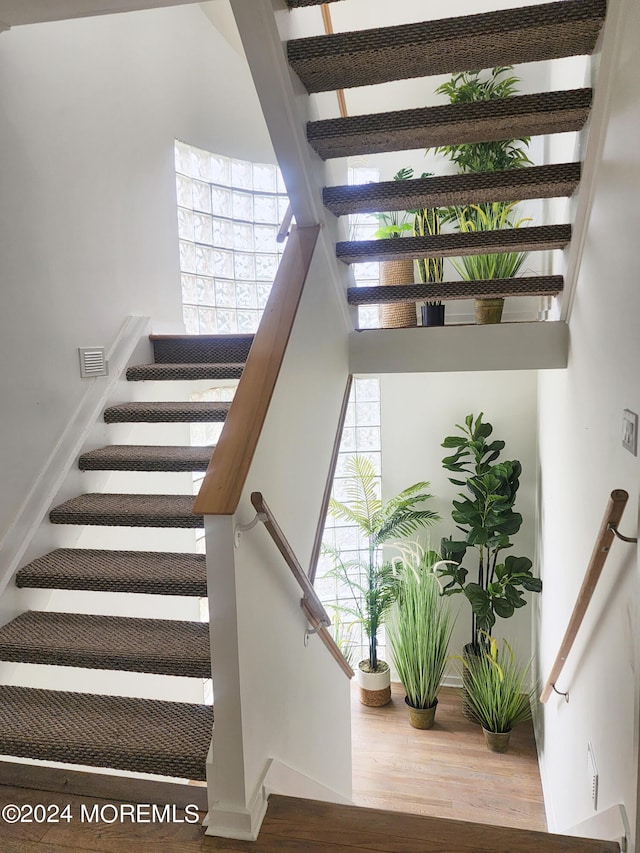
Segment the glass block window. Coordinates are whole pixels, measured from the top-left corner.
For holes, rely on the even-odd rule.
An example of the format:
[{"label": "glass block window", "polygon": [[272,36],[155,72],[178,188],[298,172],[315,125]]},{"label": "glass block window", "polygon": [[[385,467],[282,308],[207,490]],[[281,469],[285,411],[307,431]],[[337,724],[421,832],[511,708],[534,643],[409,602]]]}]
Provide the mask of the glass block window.
[{"label": "glass block window", "polygon": [[213,154],[176,141],[175,151],[181,279],[184,323],[188,334],[255,333],[270,292],[284,246],[275,239],[288,205],[288,199],[280,171],[276,165],[254,163]]},{"label": "glass block window", "polygon": [[[332,495],[339,500],[345,497],[345,468],[348,458],[355,453],[369,458],[379,474],[381,470],[380,402],[380,384],[378,378],[354,378],[334,479]],[[350,645],[353,653],[352,666],[367,655],[366,639],[360,627],[352,625],[353,617],[340,612],[340,605],[351,605],[351,590],[331,575],[333,559],[327,554],[321,556],[316,576],[315,587],[333,622],[339,644]],[[367,542],[357,527],[335,519],[329,515],[326,520],[323,541],[329,548],[339,550],[342,561],[357,560],[366,564],[368,560]],[[384,658],[384,625],[378,635],[380,655]],[[358,583],[364,582],[364,577],[358,577]]]},{"label": "glass block window", "polygon": [[[349,215],[349,240],[371,240],[379,226],[378,220],[371,214],[358,213]],[[353,269],[356,286],[379,286],[379,263],[375,262],[353,264]],[[353,166],[348,168],[348,184],[363,184],[379,181],[379,170],[375,168],[359,166]],[[379,306],[358,306],[358,328],[379,328]]]}]

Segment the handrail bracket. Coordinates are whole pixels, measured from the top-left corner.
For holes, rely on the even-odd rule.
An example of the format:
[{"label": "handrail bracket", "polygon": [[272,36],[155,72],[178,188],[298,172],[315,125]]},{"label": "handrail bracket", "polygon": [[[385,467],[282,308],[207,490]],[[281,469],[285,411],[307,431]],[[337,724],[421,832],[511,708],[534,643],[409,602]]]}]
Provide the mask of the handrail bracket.
[{"label": "handrail bracket", "polygon": [[258,524],[267,520],[267,515],[262,512],[257,512],[254,518],[249,522],[245,524],[236,523],[233,530],[234,536],[234,547],[237,548],[240,546],[241,538],[242,533],[250,531]]},{"label": "handrail bracket", "polygon": [[607,530],[613,533],[618,539],[627,543],[637,544],[639,538],[635,537],[627,537],[620,533],[615,523],[611,522],[607,526]]}]

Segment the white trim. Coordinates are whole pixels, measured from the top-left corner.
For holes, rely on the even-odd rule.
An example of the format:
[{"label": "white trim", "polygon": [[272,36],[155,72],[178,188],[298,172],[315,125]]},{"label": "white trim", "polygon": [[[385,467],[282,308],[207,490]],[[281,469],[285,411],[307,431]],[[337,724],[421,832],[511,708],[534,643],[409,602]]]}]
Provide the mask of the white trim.
[{"label": "white trim", "polygon": [[111,375],[86,380],[87,386],[79,403],[11,525],[0,543],[0,564],[5,572],[0,579],[0,594],[5,590],[20,565],[26,551],[48,511],[102,411],[110,394],[120,378],[141,338],[150,331],[150,319],[146,317],[130,316],[125,321],[107,354]]},{"label": "white trim", "polygon": [[624,21],[624,0],[609,0],[601,48],[597,60],[597,84],[594,88],[594,98],[589,120],[586,128],[587,140],[580,187],[578,191],[571,242],[567,251],[565,278],[560,319],[566,322],[571,317],[582,259],[589,231],[589,226],[596,190],[596,176],[600,166],[610,118],[613,85],[617,60],[616,47],[620,42]]},{"label": "white trim", "polygon": [[306,775],[292,768],[279,760],[272,758],[267,763],[267,769],[264,776],[263,785],[267,797],[272,794],[277,794],[317,800],[345,805],[353,805],[353,800],[320,783]]},{"label": "white trim", "polygon": [[595,814],[576,825],[563,830],[563,834],[571,835],[579,837],[609,841],[616,841],[625,853],[633,853],[633,846],[631,842],[631,836],[630,827],[626,810],[623,804],[618,804]]},{"label": "white trim", "polygon": [[261,778],[246,808],[237,808],[233,809],[220,807],[216,804],[211,805],[203,823],[207,827],[205,835],[251,841],[256,841],[268,806],[268,795],[264,783],[272,761],[268,761]]}]

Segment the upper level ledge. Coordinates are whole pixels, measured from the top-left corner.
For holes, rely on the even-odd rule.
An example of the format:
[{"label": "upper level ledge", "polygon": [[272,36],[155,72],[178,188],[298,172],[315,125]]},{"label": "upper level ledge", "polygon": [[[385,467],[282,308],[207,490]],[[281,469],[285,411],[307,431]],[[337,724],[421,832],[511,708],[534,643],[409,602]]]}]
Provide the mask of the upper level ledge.
[{"label": "upper level ledge", "polygon": [[440,327],[368,330],[351,332],[349,338],[350,373],[358,375],[366,374],[541,369],[558,369],[567,367],[569,334],[567,323],[558,321],[504,323],[489,325],[453,325]]}]

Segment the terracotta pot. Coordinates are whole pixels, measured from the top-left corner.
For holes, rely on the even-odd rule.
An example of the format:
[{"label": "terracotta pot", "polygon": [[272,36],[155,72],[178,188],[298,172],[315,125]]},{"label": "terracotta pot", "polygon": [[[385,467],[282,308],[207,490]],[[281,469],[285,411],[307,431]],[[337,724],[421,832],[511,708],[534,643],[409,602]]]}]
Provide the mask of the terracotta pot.
[{"label": "terracotta pot", "polygon": [[476,299],[474,302],[475,310],[476,324],[493,324],[500,323],[502,315],[504,303],[504,298],[497,298],[493,299]]},{"label": "terracotta pot", "polygon": [[408,697],[404,697],[409,713],[409,720],[412,727],[424,730],[431,729],[434,724],[435,716],[438,703],[436,699],[434,704],[430,707],[426,708],[416,708],[409,704]]},{"label": "terracotta pot", "polygon": [[504,753],[508,751],[511,733],[510,731],[499,733],[489,731],[483,727],[483,731],[487,747],[490,751],[498,753]]},{"label": "terracotta pot", "polygon": [[362,704],[372,707],[381,707],[389,703],[391,699],[390,676],[390,670],[388,664],[383,661],[378,661],[378,670],[375,672],[368,672],[362,669],[363,664],[367,666],[369,662],[367,658],[358,664],[357,675],[358,682],[360,689],[360,700]]}]

